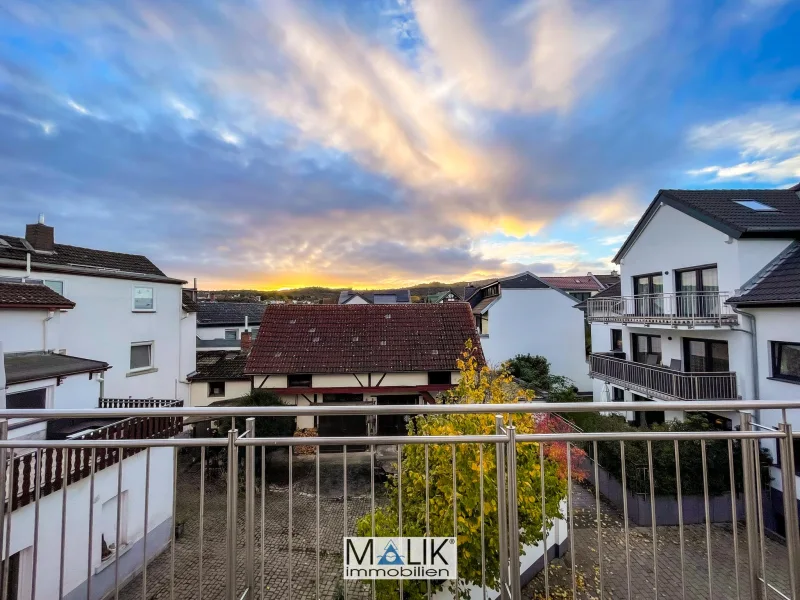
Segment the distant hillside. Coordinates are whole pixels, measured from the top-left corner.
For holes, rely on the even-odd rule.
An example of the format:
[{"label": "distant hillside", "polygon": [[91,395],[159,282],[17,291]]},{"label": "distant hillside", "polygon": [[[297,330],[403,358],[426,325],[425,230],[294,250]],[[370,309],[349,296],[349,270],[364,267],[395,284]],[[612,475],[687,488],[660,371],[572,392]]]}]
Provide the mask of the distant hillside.
[{"label": "distant hillside", "polygon": [[[260,301],[264,302],[277,300],[289,301],[293,300],[304,301],[321,302],[325,299],[337,301],[341,291],[348,288],[328,288],[315,286],[288,290],[270,291],[246,289],[204,290],[214,294],[217,300],[232,301],[256,301],[256,297],[260,297]],[[452,283],[431,282],[414,285],[408,287],[414,300],[421,299],[428,295],[453,288],[457,290],[463,289],[467,282]],[[360,289],[356,291],[375,293],[398,288],[374,288],[372,289]]]}]

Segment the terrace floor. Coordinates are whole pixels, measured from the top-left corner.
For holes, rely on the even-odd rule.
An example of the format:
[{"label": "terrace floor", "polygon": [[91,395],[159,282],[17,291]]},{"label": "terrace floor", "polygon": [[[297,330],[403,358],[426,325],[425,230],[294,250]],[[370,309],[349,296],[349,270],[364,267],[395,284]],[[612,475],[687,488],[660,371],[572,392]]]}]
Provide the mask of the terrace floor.
[{"label": "terrace floor", "polygon": [[[295,461],[293,493],[293,571],[292,598],[304,600],[316,599],[316,563],[317,541],[316,482],[314,462],[304,458]],[[339,600],[341,591],[343,518],[341,455],[322,455],[320,471],[320,599]],[[264,498],[264,599],[288,599],[288,493],[285,458],[276,457],[270,469],[269,486]],[[185,521],[184,531],[175,548],[174,599],[200,599],[199,468],[189,468],[190,461],[182,455],[179,466],[178,519]],[[202,581],[204,598],[224,598],[226,557],[225,548],[226,496],[224,476],[207,478],[206,485]],[[576,562],[579,582],[578,599],[600,598],[595,521],[596,508],[592,491],[579,485],[574,486]],[[604,562],[604,598],[628,598],[622,516],[612,507],[601,501],[601,515]],[[713,525],[712,539],[713,598],[737,598],[731,526]],[[659,572],[659,598],[682,599],[680,557],[677,527],[658,527]],[[705,526],[685,526],[686,598],[708,598]],[[651,529],[630,527],[632,598],[654,598]],[[351,536],[357,516],[369,513],[369,454],[350,454],[348,460],[348,529]],[[170,599],[170,553],[169,548],[148,566],[146,600]],[[785,546],[767,539],[765,557],[769,582],[783,591],[788,590],[788,567]],[[571,598],[570,555],[549,565],[551,598]],[[244,493],[240,494],[239,510],[238,578],[240,591],[244,589]],[[256,587],[261,595],[261,496],[256,492]],[[749,598],[745,580],[747,559],[743,528],[739,528],[741,598]],[[143,599],[141,574],[121,589],[119,597],[125,600]],[[525,599],[544,598],[544,577],[541,573],[522,591]],[[348,583],[348,598],[371,598],[370,590],[357,581]],[[385,502],[381,485],[376,484],[377,503]],[[768,598],[779,598],[771,592]]]}]

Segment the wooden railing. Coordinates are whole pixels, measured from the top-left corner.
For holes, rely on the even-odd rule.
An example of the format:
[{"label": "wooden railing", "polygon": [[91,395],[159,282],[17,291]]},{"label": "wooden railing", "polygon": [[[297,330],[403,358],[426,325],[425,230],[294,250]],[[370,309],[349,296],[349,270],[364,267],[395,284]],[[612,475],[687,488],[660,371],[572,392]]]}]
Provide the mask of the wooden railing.
[{"label": "wooden railing", "polygon": [[702,373],[677,371],[663,367],[653,366],[620,359],[609,355],[593,353],[590,357],[590,376],[630,389],[643,395],[669,400],[701,400],[738,399],[736,372],[708,372]]},{"label": "wooden railing", "polygon": [[174,399],[158,399],[152,398],[146,399],[124,398],[100,398],[98,404],[99,408],[156,408],[178,406],[182,406],[181,402]]},{"label": "wooden railing", "polygon": [[[39,496],[43,497],[62,489],[64,485],[68,485],[89,477],[92,472],[92,448],[67,449],[46,448],[26,454],[17,456],[11,461],[6,480],[9,486],[6,499],[12,511],[36,501],[36,479],[39,483]],[[81,440],[155,439],[173,437],[181,432],[183,427],[183,417],[139,417],[129,418],[94,430],[70,439]],[[144,450],[144,448],[102,448],[95,448],[94,473],[119,463],[120,455],[123,460]],[[180,407],[184,403],[172,400],[167,406]]]}]

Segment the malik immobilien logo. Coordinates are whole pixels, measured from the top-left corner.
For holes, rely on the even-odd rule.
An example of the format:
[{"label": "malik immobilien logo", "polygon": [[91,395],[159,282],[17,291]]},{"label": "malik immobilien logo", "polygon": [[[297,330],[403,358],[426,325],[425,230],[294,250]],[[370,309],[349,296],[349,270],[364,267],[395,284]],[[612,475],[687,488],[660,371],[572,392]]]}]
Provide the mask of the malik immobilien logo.
[{"label": "malik immobilien logo", "polygon": [[398,538],[368,537],[345,537],[344,542],[344,578],[348,580],[369,579],[424,579],[453,580],[457,578],[457,547],[455,538],[441,537],[408,537]]}]

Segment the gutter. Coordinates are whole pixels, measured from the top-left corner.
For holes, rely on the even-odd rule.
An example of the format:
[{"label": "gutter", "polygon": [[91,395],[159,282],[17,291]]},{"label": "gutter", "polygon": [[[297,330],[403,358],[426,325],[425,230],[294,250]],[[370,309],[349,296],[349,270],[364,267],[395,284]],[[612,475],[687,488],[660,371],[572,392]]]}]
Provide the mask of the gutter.
[{"label": "gutter", "polygon": [[[755,316],[751,313],[746,312],[739,309],[735,306],[731,306],[734,313],[739,314],[747,318],[750,322],[752,331],[741,329],[731,329],[735,331],[742,331],[750,334],[751,338],[751,363],[754,380],[753,384],[754,400],[760,400],[760,394],[758,357],[757,329]],[[756,421],[760,423],[761,409],[754,409]]]}]

